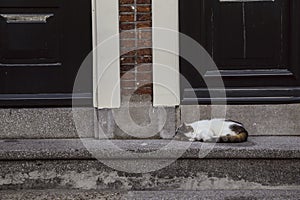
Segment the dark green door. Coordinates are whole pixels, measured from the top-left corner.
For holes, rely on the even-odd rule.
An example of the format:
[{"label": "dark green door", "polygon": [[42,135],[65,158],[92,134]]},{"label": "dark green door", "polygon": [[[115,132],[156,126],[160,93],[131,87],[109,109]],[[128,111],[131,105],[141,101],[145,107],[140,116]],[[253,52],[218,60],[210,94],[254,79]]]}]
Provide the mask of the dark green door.
[{"label": "dark green door", "polygon": [[[91,5],[90,1],[84,0],[19,0],[0,0],[0,105],[5,106],[18,105],[22,106],[27,105],[70,105],[75,77],[83,60],[91,50],[92,46],[91,21]],[[88,74],[90,81],[82,85],[78,90],[78,98],[82,99],[91,100],[92,76],[91,67]]]},{"label": "dark green door", "polygon": [[[199,42],[209,53],[214,60],[221,74],[226,88],[226,92],[229,102],[234,103],[275,103],[298,102],[300,99],[300,64],[299,59],[300,55],[299,51],[300,45],[300,2],[296,0],[252,1],[245,1],[195,0],[180,0],[180,30]],[[181,72],[189,81],[192,87],[190,87],[182,81],[181,89],[182,99],[183,103],[209,103],[209,95],[204,81],[202,77],[195,77],[195,69],[187,62],[182,59],[180,68]],[[210,80],[216,80],[217,72],[212,70],[205,73],[205,79]],[[197,97],[191,98],[193,90],[197,93]],[[219,88],[210,88],[217,92]]]}]

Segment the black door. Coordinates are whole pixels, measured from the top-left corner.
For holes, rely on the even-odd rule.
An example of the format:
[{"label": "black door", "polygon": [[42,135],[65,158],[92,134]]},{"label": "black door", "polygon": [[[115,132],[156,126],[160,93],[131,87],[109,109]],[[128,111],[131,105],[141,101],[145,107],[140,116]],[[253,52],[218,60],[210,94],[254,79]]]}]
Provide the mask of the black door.
[{"label": "black door", "polygon": [[[91,25],[91,6],[90,1],[84,0],[19,0],[0,0],[0,106],[23,105],[70,105],[72,96],[73,85],[76,75],[83,60],[91,50],[92,46]],[[90,76],[89,80],[76,91],[78,99],[87,100],[86,103],[90,103],[92,90],[92,73],[90,65],[86,76]]]},{"label": "black door", "polygon": [[[180,30],[199,42],[207,50],[214,60],[222,77],[224,82],[229,103],[247,103],[298,102],[300,99],[300,64],[299,59],[300,55],[299,51],[300,43],[300,1],[296,0],[254,1],[235,2],[215,0],[180,0]],[[181,60],[180,70],[190,83],[193,88],[189,88],[186,83],[182,81],[181,91],[183,103],[209,103],[209,95],[204,81],[202,77],[195,77],[195,71],[191,65],[184,60]],[[216,71],[206,71],[205,78],[211,80],[215,79],[218,74]],[[191,96],[192,91],[196,91],[197,99]],[[217,93],[219,88],[212,88]]]}]

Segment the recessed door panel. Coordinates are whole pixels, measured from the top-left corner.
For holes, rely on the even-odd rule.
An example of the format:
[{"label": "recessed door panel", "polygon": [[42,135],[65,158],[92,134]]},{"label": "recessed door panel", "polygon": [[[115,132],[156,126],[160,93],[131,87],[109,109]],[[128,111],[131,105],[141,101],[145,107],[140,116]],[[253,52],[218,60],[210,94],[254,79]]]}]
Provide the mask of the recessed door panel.
[{"label": "recessed door panel", "polygon": [[[200,43],[208,52],[216,63],[218,70],[207,70],[203,77],[196,75],[196,70],[186,60],[181,59],[180,69],[183,76],[188,79],[189,85],[182,79],[182,98],[183,102],[203,102],[210,103],[209,94],[204,79],[213,82],[221,74],[229,101],[235,103],[244,103],[293,102],[299,100],[300,74],[299,50],[300,44],[299,40],[300,18],[300,3],[296,0],[250,1],[192,0],[188,1],[180,0],[180,31],[188,35]],[[194,90],[197,94],[197,98],[191,99],[190,97]],[[209,89],[216,91],[220,90],[218,87]]]},{"label": "recessed door panel", "polygon": [[240,3],[234,2],[235,3],[226,2],[212,1],[211,4],[212,9],[210,10],[211,20],[209,23],[208,35],[211,31],[213,44],[211,44],[214,54],[214,59],[220,69],[235,69],[235,67],[249,69],[247,68],[256,69],[267,68],[271,69],[276,68],[283,68],[287,66],[288,46],[286,45],[289,41],[289,30],[290,22],[289,17],[290,1],[282,0],[276,0],[275,2],[271,1],[249,2]]},{"label": "recessed door panel", "polygon": [[[46,1],[32,0],[25,1],[17,0],[2,0],[0,3],[0,100],[6,104],[9,99],[13,99],[26,101],[47,99],[48,100],[54,99],[57,103],[59,99],[66,100],[71,100],[74,81],[81,64],[92,48],[91,23],[91,8],[90,1],[82,0],[70,1],[72,0],[44,0]],[[91,80],[81,86],[78,90],[78,96],[89,99],[91,98],[92,88],[92,66],[89,67],[86,80]],[[39,106],[44,103],[38,102]]]}]

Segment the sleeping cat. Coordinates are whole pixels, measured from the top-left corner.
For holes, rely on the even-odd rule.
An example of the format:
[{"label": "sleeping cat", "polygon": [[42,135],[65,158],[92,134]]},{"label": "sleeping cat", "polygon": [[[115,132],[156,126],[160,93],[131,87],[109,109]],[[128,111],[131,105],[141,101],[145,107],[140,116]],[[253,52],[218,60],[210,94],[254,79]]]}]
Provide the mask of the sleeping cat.
[{"label": "sleeping cat", "polygon": [[241,123],[230,120],[220,119],[213,119],[211,120],[203,120],[199,121],[189,124],[184,123],[176,130],[176,134],[174,138],[175,140],[188,141],[192,141],[213,142],[217,142],[226,143],[224,142],[233,143],[243,142],[247,141],[248,133],[245,129]]}]

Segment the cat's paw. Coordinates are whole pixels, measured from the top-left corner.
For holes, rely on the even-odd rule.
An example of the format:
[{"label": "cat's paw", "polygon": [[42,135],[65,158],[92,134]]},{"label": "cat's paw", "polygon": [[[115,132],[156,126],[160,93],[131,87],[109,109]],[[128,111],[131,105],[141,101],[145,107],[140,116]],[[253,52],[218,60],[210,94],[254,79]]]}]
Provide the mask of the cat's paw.
[{"label": "cat's paw", "polygon": [[221,138],[220,136],[219,142],[222,143],[227,143],[231,142],[231,138],[233,137],[229,136],[222,136]]}]

